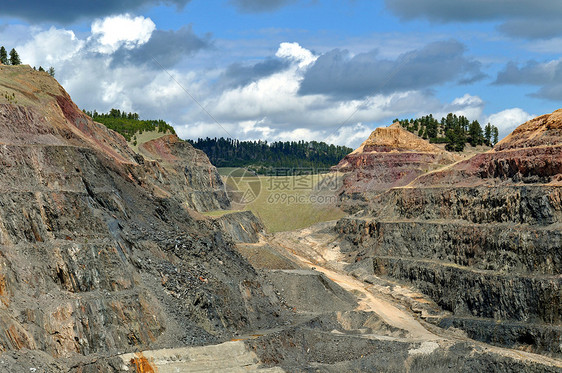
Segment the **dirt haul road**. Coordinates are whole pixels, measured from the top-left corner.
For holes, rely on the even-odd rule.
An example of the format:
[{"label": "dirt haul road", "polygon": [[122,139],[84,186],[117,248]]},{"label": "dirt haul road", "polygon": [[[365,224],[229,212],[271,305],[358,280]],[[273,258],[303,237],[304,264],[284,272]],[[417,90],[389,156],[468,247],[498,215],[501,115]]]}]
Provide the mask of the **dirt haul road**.
[{"label": "dirt haul road", "polygon": [[408,332],[408,337],[414,340],[434,340],[443,339],[428,330],[409,313],[382,297],[373,295],[373,285],[359,280],[343,272],[343,267],[347,264],[341,261],[342,256],[332,234],[328,233],[321,233],[322,229],[331,223],[325,223],[297,231],[276,233],[271,240],[272,244],[279,246],[284,249],[293,261],[303,266],[320,272],[349,292],[359,297],[359,305],[356,311],[371,311],[377,314],[387,323],[392,326]]}]

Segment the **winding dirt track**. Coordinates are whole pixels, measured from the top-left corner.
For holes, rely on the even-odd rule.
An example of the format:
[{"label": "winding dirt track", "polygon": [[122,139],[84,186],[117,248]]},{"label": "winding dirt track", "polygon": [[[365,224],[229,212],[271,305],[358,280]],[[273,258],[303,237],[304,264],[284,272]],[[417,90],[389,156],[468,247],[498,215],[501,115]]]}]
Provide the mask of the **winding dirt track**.
[{"label": "winding dirt track", "polygon": [[[285,233],[279,233],[274,236],[272,242],[286,250],[292,260],[304,267],[320,272],[346,290],[359,296],[359,302],[358,311],[370,311],[374,312],[390,325],[408,332],[409,337],[413,340],[434,340],[443,339],[424,328],[410,313],[406,312],[390,302],[374,295],[370,289],[371,285],[358,280],[351,276],[339,271],[333,267],[341,267],[342,263],[338,261],[340,256],[337,247],[332,247],[321,239],[315,240],[314,232],[309,228],[298,231],[298,236],[295,232]],[[329,237],[319,236],[325,239]]]}]

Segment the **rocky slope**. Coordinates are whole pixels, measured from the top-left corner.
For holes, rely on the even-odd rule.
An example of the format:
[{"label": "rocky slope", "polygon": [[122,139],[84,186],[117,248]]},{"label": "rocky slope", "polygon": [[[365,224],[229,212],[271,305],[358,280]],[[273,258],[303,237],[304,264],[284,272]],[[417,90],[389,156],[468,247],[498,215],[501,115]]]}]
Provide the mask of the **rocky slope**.
[{"label": "rocky slope", "polygon": [[406,281],[414,285],[452,315],[435,322],[443,326],[464,329],[471,337],[495,344],[539,352],[562,357],[562,109],[551,114],[536,118],[522,125],[490,151],[436,171],[421,175],[406,187],[390,189],[372,200],[367,210],[360,215],[340,220],[336,229],[347,242],[346,247],[349,257],[355,261],[372,257],[374,273]]},{"label": "rocky slope", "polygon": [[345,174],[340,195],[341,204],[347,211],[356,211],[364,207],[369,199],[393,187],[397,187],[406,185],[422,174],[441,168],[456,161],[454,156],[432,144],[405,130],[397,122],[389,127],[376,129],[360,147],[348,155],[333,169]]},{"label": "rocky slope", "polygon": [[139,145],[139,153],[147,158],[158,162],[150,164],[157,175],[154,181],[164,192],[166,197],[174,198],[188,207],[200,211],[205,211],[225,209],[230,208],[230,202],[226,194],[223,182],[215,167],[211,164],[207,156],[201,151],[196,149],[189,143],[181,140],[175,135],[166,135]]},{"label": "rocky slope", "polygon": [[[161,163],[145,159],[130,150],[121,136],[92,121],[80,111],[60,85],[45,73],[37,72],[27,66],[0,66],[0,250],[0,347],[3,364],[13,363],[8,371],[16,371],[34,361],[48,371],[111,369],[92,357],[145,349],[203,344],[228,340],[236,333],[277,325],[285,310],[271,286],[233,249],[231,238],[216,223],[189,211],[189,197],[172,197],[180,185],[179,179],[192,176],[184,189],[202,187],[215,177],[210,166],[205,171],[212,179],[198,178],[196,168],[204,168],[205,157],[174,138],[167,138],[153,144],[159,155],[168,157]],[[224,207],[219,194],[206,205],[200,196],[191,199],[195,208]],[[196,157],[193,167],[184,157]]]}]

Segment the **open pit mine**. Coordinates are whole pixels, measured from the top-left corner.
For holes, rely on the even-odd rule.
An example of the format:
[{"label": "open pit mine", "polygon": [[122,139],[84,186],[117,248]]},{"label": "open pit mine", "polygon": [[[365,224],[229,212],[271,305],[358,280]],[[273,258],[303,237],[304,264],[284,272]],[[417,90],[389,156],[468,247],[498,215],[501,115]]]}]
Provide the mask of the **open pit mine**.
[{"label": "open pit mine", "polygon": [[135,153],[122,136],[84,115],[54,78],[25,66],[0,66],[0,361],[0,372],[250,372],[562,372],[562,110],[539,117],[523,124],[491,150],[463,161],[396,126],[377,129],[360,148],[345,158],[333,170],[344,175],[338,202],[350,215],[337,221],[321,223],[297,231],[268,234],[259,219],[247,210],[210,218],[202,212],[231,208],[223,181],[205,154],[171,134],[143,143]]}]

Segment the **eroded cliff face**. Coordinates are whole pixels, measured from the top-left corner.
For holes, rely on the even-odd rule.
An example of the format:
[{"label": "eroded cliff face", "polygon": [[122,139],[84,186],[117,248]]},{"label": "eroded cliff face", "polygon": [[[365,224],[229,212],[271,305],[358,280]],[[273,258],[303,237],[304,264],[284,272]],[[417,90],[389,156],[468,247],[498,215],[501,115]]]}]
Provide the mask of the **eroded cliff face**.
[{"label": "eroded cliff face", "polygon": [[339,195],[342,208],[352,212],[364,208],[372,198],[391,188],[407,185],[422,174],[439,169],[455,161],[454,156],[432,144],[405,130],[397,122],[389,127],[376,129],[362,145],[343,159],[333,170],[344,173],[343,184]]},{"label": "eroded cliff face", "polygon": [[[122,137],[84,115],[55,80],[26,66],[0,66],[1,91],[8,93],[0,99],[0,347],[5,359],[25,358],[28,350],[37,351],[36,356],[79,361],[72,365],[80,371],[80,358],[94,353],[103,355],[143,349],[200,344],[229,339],[235,333],[276,325],[284,309],[271,288],[233,248],[231,240],[216,223],[191,213],[181,202],[169,195],[179,187],[178,179],[199,172],[187,170],[191,165],[183,156],[193,150],[174,139],[167,139],[171,155],[175,155],[170,167],[147,161],[130,151]],[[192,180],[187,184],[196,189],[210,180]],[[194,151],[195,169],[206,160]],[[208,208],[201,202],[195,208]]]},{"label": "eroded cliff face", "polygon": [[219,174],[204,152],[195,148],[187,142],[181,140],[175,135],[168,135],[152,140],[139,146],[139,150],[142,155],[149,159],[158,161],[157,163],[147,162],[153,168],[157,168],[158,175],[153,182],[166,193],[166,197],[174,198],[188,207],[200,211],[227,209],[230,207],[230,202],[226,194],[225,187]]},{"label": "eroded cliff face", "polygon": [[464,329],[470,337],[505,346],[531,350],[561,356],[562,327],[562,110],[524,123],[491,151],[433,172],[423,174],[405,187],[391,189],[371,199],[369,207],[361,214],[339,220],[337,230],[347,242],[345,246],[349,257],[357,261],[372,257],[375,273],[407,281],[429,296],[446,311],[452,312],[452,316],[436,322],[445,327],[453,326]]}]

